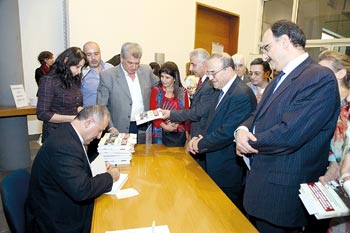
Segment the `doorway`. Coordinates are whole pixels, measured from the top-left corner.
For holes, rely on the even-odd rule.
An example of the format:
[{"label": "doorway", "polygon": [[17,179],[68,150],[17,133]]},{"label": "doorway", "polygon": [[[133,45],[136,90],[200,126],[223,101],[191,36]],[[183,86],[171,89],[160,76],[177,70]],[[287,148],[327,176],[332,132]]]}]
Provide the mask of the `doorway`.
[{"label": "doorway", "polygon": [[212,44],[214,43],[223,47],[223,51],[231,55],[237,53],[238,44],[239,22],[239,16],[231,13],[214,8],[201,4],[197,3],[196,25],[195,30],[195,41],[194,48],[205,48],[210,54],[212,51]]}]

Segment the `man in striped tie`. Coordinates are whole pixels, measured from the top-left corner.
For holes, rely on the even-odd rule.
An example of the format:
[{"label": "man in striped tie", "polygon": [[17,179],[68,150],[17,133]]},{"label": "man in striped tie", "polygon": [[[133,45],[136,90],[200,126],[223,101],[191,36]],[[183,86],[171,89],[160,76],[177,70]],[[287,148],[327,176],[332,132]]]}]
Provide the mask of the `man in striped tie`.
[{"label": "man in striped tie", "polygon": [[280,233],[284,232],[293,233],[300,232],[302,227],[308,224],[308,215],[298,196],[301,183],[318,181],[319,177],[325,173],[328,163],[328,153],[331,138],[333,134],[339,112],[339,94],[335,77],[331,70],[321,66],[313,61],[305,50],[306,38],[302,30],[294,23],[284,20],[275,22],[265,33],[262,40],[262,47],[265,60],[269,61],[274,69],[282,72],[267,87],[255,112],[236,131],[236,151],[238,155],[249,157],[251,171],[248,173],[244,195],[244,206],[250,219],[261,233]]}]

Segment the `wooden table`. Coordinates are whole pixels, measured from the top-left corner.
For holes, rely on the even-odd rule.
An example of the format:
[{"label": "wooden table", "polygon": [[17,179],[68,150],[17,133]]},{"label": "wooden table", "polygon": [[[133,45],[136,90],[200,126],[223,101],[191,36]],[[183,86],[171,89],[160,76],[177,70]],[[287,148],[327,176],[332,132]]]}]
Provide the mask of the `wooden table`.
[{"label": "wooden table", "polygon": [[157,225],[168,225],[171,233],[205,233],[209,232],[228,233],[242,232],[247,233],[258,232],[218,187],[183,148],[172,148],[161,145],[137,145],[130,167],[119,168],[122,173],[128,173],[130,177],[122,189],[131,187],[141,193],[137,196],[124,199],[118,199],[114,196],[102,195],[95,202],[91,233],[103,233],[107,231],[151,226],[153,219]]},{"label": "wooden table", "polygon": [[29,106],[18,108],[15,106],[0,106],[0,117],[7,117],[18,116],[31,115],[35,115],[36,113],[36,107],[34,106]]}]

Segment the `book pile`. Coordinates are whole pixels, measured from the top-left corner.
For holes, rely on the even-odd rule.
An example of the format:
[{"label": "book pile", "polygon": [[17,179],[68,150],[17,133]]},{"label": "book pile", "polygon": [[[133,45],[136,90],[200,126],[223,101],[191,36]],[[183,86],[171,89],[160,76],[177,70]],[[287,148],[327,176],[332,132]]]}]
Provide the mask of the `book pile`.
[{"label": "book pile", "polygon": [[134,146],[137,142],[137,134],[133,134],[125,133],[114,134],[106,133],[100,141],[98,145],[98,153],[104,157],[104,161],[116,166],[122,166],[129,165],[132,158],[132,154],[134,153]]},{"label": "book pile", "polygon": [[319,182],[314,182],[301,184],[299,191],[300,192],[299,196],[310,215],[315,215],[316,219],[334,218],[332,217],[348,216],[350,213],[350,201],[349,197],[340,184],[336,181],[330,181],[328,186],[326,187]]}]

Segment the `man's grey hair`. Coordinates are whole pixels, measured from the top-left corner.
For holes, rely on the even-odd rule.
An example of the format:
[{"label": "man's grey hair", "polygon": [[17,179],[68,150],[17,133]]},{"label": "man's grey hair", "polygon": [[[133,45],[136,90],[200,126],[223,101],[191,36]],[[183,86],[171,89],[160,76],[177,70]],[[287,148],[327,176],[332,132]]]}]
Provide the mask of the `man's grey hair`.
[{"label": "man's grey hair", "polygon": [[241,64],[245,67],[246,67],[246,63],[245,58],[242,54],[234,54],[232,57],[233,61],[236,65]]},{"label": "man's grey hair", "polygon": [[223,66],[221,67],[232,67],[233,70],[235,68],[234,63],[232,57],[228,54],[224,52],[222,53],[218,53],[214,54],[209,58],[211,59],[215,58],[219,59],[222,63]]},{"label": "man's grey hair", "polygon": [[110,114],[108,110],[105,106],[97,105],[92,105],[87,107],[86,107],[78,113],[75,119],[77,119],[80,121],[88,119],[89,117],[93,117],[97,122],[102,122],[106,115],[110,120]]},{"label": "man's grey hair", "polygon": [[197,57],[197,58],[200,62],[204,62],[209,60],[210,56],[210,55],[207,50],[206,50],[202,48],[196,48],[198,49],[194,49],[190,54],[190,58],[193,57]]},{"label": "man's grey hair", "polygon": [[121,50],[121,57],[125,59],[127,54],[129,53],[135,58],[141,58],[142,56],[142,49],[140,45],[136,43],[131,42],[127,42],[123,44]]}]

